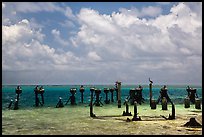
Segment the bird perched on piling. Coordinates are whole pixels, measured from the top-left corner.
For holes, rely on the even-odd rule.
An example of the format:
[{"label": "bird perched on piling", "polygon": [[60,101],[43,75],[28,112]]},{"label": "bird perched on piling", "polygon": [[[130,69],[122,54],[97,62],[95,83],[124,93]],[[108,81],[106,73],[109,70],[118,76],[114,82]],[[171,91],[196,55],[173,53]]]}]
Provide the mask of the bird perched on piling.
[{"label": "bird perched on piling", "polygon": [[149,82],[152,83],[153,83],[152,79],[151,81],[149,77]]}]

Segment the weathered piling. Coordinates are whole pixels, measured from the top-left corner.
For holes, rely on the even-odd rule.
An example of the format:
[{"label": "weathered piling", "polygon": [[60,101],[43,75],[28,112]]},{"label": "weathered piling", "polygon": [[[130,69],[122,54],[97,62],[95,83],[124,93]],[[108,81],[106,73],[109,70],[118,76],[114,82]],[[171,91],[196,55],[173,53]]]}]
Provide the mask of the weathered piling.
[{"label": "weathered piling", "polygon": [[20,86],[17,86],[16,91],[15,89],[16,94],[16,98],[14,104],[14,108],[15,110],[19,108],[18,106],[20,95],[22,92],[22,90]]},{"label": "weathered piling", "polygon": [[118,82],[117,80],[118,90],[118,108],[121,108],[121,82]]},{"label": "weathered piling", "polygon": [[149,83],[150,81],[149,88],[150,93],[149,91],[150,101],[150,108],[151,106],[152,100],[151,102],[152,98],[152,85],[153,81],[152,80],[151,81],[149,77]]},{"label": "weathered piling", "polygon": [[71,88],[70,91],[72,95],[73,96],[70,96],[71,101],[71,105],[76,105],[76,101],[75,96],[77,89],[75,88]]},{"label": "weathered piling", "polygon": [[61,97],[59,97],[59,100],[56,106],[56,108],[60,108],[64,107],[64,105]]},{"label": "weathered piling", "polygon": [[167,106],[167,100],[164,96],[162,99],[162,110],[167,110],[168,109]]},{"label": "weathered piling", "polygon": [[18,101],[19,100],[15,99],[14,106],[14,110],[15,110],[19,109],[18,105]]},{"label": "weathered piling", "polygon": [[170,113],[168,118],[162,115],[159,116],[161,116],[167,120],[174,120],[175,118],[175,107],[173,103],[172,104],[172,115],[170,115]]},{"label": "weathered piling", "polygon": [[96,100],[94,104],[97,106],[100,106],[100,101],[99,97],[101,92],[101,89],[95,89]]},{"label": "weathered piling", "polygon": [[137,117],[137,113],[138,115],[137,110],[137,102],[135,100],[134,105],[134,115],[132,119],[132,121],[141,121],[141,118],[139,117]]},{"label": "weathered piling", "polygon": [[170,119],[173,120],[171,119],[175,119],[175,106],[176,105],[172,104],[172,114]]},{"label": "weathered piling", "polygon": [[195,108],[197,109],[201,109],[201,102],[199,98],[196,98],[195,101]]},{"label": "weathered piling", "polygon": [[72,94],[67,101],[65,105],[71,100],[71,105],[76,105],[76,101],[75,96],[77,89],[75,88],[70,88],[70,93]]},{"label": "weathered piling", "polygon": [[130,99],[128,100],[130,100],[130,104],[133,105],[134,105],[135,96],[136,90],[137,89],[133,88],[129,90],[129,95]]},{"label": "weathered piling", "polygon": [[18,88],[16,90],[17,97],[17,101],[19,101],[19,97],[22,92],[22,89]]},{"label": "weathered piling", "polygon": [[84,89],[83,85],[82,85],[79,90],[81,93],[81,103],[83,103],[83,96],[84,98],[83,94],[85,90]]},{"label": "weathered piling", "polygon": [[190,106],[190,101],[189,97],[186,97],[184,100],[184,106],[185,108],[189,108]]},{"label": "weathered piling", "polygon": [[156,109],[156,104],[157,106],[156,101],[156,100],[151,100],[151,109]]},{"label": "weathered piling", "polygon": [[126,100],[125,103],[126,107],[126,111],[125,112],[124,110],[122,115],[125,116],[132,116],[131,112],[129,112],[128,100]]},{"label": "weathered piling", "polygon": [[43,105],[44,103],[44,88],[41,86],[39,90],[41,95],[42,103]]},{"label": "weathered piling", "polygon": [[13,100],[11,98],[9,105],[8,104],[8,109],[11,109],[12,103],[13,105]]},{"label": "weathered piling", "polygon": [[106,100],[104,102],[107,104],[111,103],[110,102],[110,100],[108,98],[109,88],[104,88],[104,92],[106,96]]},{"label": "weathered piling", "polygon": [[91,94],[90,107],[90,117],[95,117],[95,114],[93,112],[93,93],[95,90],[95,88],[90,88]]},{"label": "weathered piling", "polygon": [[113,96],[114,88],[110,88],[111,96],[111,102],[114,102]]}]

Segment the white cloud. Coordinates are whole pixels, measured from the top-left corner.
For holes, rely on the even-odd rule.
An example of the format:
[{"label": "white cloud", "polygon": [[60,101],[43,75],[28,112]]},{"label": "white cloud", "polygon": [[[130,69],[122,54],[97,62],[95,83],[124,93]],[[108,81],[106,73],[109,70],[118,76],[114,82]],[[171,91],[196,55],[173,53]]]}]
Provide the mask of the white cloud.
[{"label": "white cloud", "polygon": [[96,52],[89,52],[88,55],[88,57],[92,60],[98,61],[102,59],[101,58],[99,55],[98,56]]},{"label": "white cloud", "polygon": [[120,12],[126,14],[124,15],[129,15],[133,16],[142,17],[148,16],[151,17],[155,17],[161,14],[162,12],[162,11],[161,7],[147,6],[149,7],[142,7],[142,9],[140,10],[134,7],[130,9],[120,8],[119,10]]},{"label": "white cloud", "polygon": [[30,29],[30,24],[28,20],[27,19],[23,19],[23,20],[19,22],[16,24],[8,26],[2,26],[2,44],[4,45],[8,43],[22,42],[26,42],[33,38],[38,39],[40,41],[42,41],[45,36],[44,34],[41,34],[41,30],[40,29],[35,31],[31,28]]},{"label": "white cloud", "polygon": [[58,6],[54,3],[48,2],[22,2],[18,3],[19,2],[15,3],[12,3],[17,12],[25,12],[23,13],[32,12],[38,12],[42,11],[51,12],[57,11],[62,12],[64,11],[64,9]]},{"label": "white cloud", "polygon": [[[80,61],[72,52],[68,51],[60,54],[55,52],[57,51],[56,50],[43,43],[43,38],[45,35],[41,33],[41,31],[30,27],[30,23],[28,20],[24,19],[23,20],[19,22],[16,24],[8,26],[2,26],[2,66],[3,70],[40,70],[38,71],[45,69],[47,70],[55,68],[56,69],[61,69],[61,65],[65,65],[67,67],[74,62],[76,62]],[[60,34],[60,32],[56,30],[52,30],[55,35]]]},{"label": "white cloud", "polygon": [[[145,7],[143,12],[133,8],[129,10],[120,8],[121,13],[112,13],[112,15],[99,14],[98,12],[91,9],[82,9],[78,16],[80,23],[81,21],[82,26],[76,37],[72,41],[80,47],[84,46],[92,52],[95,52],[100,55],[100,59],[106,62],[111,67],[114,61],[118,61],[122,64],[128,62],[132,65],[134,69],[142,69],[147,70],[140,73],[145,74],[146,71],[158,70],[162,70],[162,73],[168,73],[172,75],[171,71],[176,70],[177,75],[188,75],[189,72],[195,71],[196,77],[198,78],[200,72],[196,72],[196,70],[189,70],[188,66],[195,64],[196,63],[185,61],[188,56],[197,55],[202,57],[202,39],[201,41],[202,32],[198,31],[202,26],[202,22],[198,13],[192,10],[185,4],[179,3],[172,8],[170,14],[157,16],[161,13],[161,10],[156,11],[153,7],[147,7],[147,13],[145,13]],[[146,15],[150,16],[151,10],[156,12],[151,14],[158,17],[146,20],[137,18],[139,14],[142,16]],[[117,69],[119,72],[128,66],[124,66]],[[197,64],[197,68],[202,66]],[[133,72],[133,69],[129,70]],[[129,76],[131,72],[127,74]]]},{"label": "white cloud", "polygon": [[74,14],[72,13],[72,9],[70,7],[66,7],[65,10],[65,14],[64,12],[65,16],[66,16],[70,19],[75,20],[76,18]]},{"label": "white cloud", "polygon": [[50,32],[53,34],[55,41],[59,43],[60,45],[64,46],[68,46],[69,45],[69,41],[67,41],[63,39],[62,39],[60,35],[61,35],[59,30],[54,29]]},{"label": "white cloud", "polygon": [[146,7],[142,8],[141,13],[140,17],[141,16],[146,16],[155,17],[161,14],[162,13],[162,9],[159,7],[147,6],[149,7]]},{"label": "white cloud", "polygon": [[54,35],[60,36],[58,35],[60,35],[60,31],[59,31],[55,29],[53,29],[51,33]]},{"label": "white cloud", "polygon": [[[39,9],[34,6],[32,10],[25,7],[19,12],[60,11],[58,12],[66,11],[64,14],[73,21],[71,18],[77,19],[80,26],[77,32],[67,39],[62,39],[60,29],[54,29],[50,31],[54,37],[54,41],[62,45],[72,45],[67,51],[59,50],[56,48],[52,48],[48,45],[44,43],[45,36],[39,27],[34,27],[29,20],[21,20],[17,23],[11,24],[3,24],[2,29],[2,62],[3,70],[12,70],[17,68],[22,70],[33,69],[40,69],[36,66],[41,66],[41,69],[69,70],[68,72],[75,72],[72,74],[89,73],[83,76],[92,75],[90,81],[96,81],[97,79],[104,80],[108,77],[112,80],[119,79],[126,82],[138,81],[139,77],[144,83],[147,77],[159,77],[163,80],[168,81],[168,78],[175,79],[179,78],[185,83],[186,78],[192,76],[192,79],[201,80],[202,66],[202,30],[202,4],[198,3],[179,3],[172,7],[169,14],[165,15],[161,15],[162,9],[158,7],[145,7],[140,10],[133,8],[129,9],[121,8],[119,13],[114,12],[111,14],[101,14],[95,10],[86,8],[82,8],[77,15],[73,15],[71,8],[55,8],[56,5]],[[145,18],[147,17],[154,17],[152,18]]]}]

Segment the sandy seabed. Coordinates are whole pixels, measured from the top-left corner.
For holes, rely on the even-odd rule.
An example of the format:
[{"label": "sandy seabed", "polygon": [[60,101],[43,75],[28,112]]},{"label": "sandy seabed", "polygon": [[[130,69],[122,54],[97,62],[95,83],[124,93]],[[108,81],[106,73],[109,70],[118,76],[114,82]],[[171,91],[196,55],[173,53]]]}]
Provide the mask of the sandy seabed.
[{"label": "sandy seabed", "polygon": [[[183,125],[190,120],[191,117],[195,117],[197,121],[202,125],[202,109],[195,109],[195,106],[193,105],[189,108],[184,108],[184,105],[181,104],[175,105],[176,115],[176,120],[166,120],[159,115],[162,115],[168,117],[171,112],[171,105],[168,105],[168,110],[162,110],[161,105],[157,105],[157,109],[154,110],[150,108],[149,104],[138,105],[138,116],[140,116],[143,121],[136,121],[126,122],[127,118],[132,119],[134,116],[122,116],[123,111],[125,111],[125,104],[120,108],[117,107],[117,104],[106,104],[102,107],[98,107],[94,106],[94,114],[98,117],[94,118],[90,117],[90,110],[88,104],[79,104],[75,106],[67,105],[63,108],[45,107],[24,109],[14,110],[2,110],[2,135],[46,135],[44,134],[52,135],[116,135],[202,135],[202,128],[192,128],[184,127]],[[133,105],[129,105],[129,111],[134,115]]]}]

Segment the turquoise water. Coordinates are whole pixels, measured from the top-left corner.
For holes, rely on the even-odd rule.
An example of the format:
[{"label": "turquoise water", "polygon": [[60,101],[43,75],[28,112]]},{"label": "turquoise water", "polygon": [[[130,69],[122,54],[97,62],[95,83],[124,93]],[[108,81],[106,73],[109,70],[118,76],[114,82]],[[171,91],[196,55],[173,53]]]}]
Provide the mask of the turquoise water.
[{"label": "turquoise water", "polygon": [[[44,97],[45,103],[43,107],[55,107],[58,101],[58,97],[61,96],[64,103],[66,103],[66,102],[71,95],[70,90],[70,88],[77,88],[77,91],[75,96],[77,105],[81,105],[81,94],[79,91],[80,85],[43,85],[43,86],[45,90]],[[19,108],[20,109],[26,109],[34,107],[35,102],[35,98],[34,91],[35,85],[23,85],[21,86],[22,90],[22,94],[20,95]],[[187,95],[186,88],[188,85],[174,86],[176,85],[167,85],[168,91],[169,96],[175,104],[182,104],[183,100],[186,96]],[[14,100],[15,98],[15,89],[18,85],[3,85],[2,88],[2,110],[6,109],[9,103],[11,98]],[[84,93],[84,104],[88,104],[90,101],[90,87],[93,87],[101,89],[102,91],[100,95],[102,98],[101,102],[105,105],[106,105],[104,102],[105,98],[105,94],[103,91],[104,88],[114,88],[114,85],[84,85],[85,90]],[[129,95],[129,91],[131,88],[135,88],[139,86],[137,85],[122,85],[121,90],[121,95],[122,103],[124,102],[125,98]],[[149,86],[147,85],[142,85],[143,87],[143,98],[145,99],[145,103],[149,103]],[[157,99],[159,97],[159,93],[160,89],[163,85],[153,85],[153,90],[152,88],[153,95],[153,99]],[[202,102],[202,87],[200,86],[190,86],[197,89],[197,92],[198,96],[201,100]],[[114,92],[114,103],[117,104],[116,99],[116,92]],[[111,99],[111,95],[109,91],[108,98]]]}]

